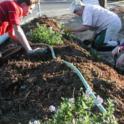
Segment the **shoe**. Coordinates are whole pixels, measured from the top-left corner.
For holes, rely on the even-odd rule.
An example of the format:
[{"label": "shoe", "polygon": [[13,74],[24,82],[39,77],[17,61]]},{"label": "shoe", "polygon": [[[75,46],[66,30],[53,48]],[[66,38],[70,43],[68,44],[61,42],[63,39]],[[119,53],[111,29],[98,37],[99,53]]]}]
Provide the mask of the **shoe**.
[{"label": "shoe", "polygon": [[28,52],[29,57],[30,56],[41,55],[47,53],[47,48],[38,48],[34,49]]},{"label": "shoe", "polygon": [[119,41],[110,41],[106,43],[106,46],[110,46],[115,47],[121,44],[120,43]]},{"label": "shoe", "polygon": [[83,44],[87,46],[91,44],[92,41],[90,40],[85,40],[84,39]]},{"label": "shoe", "polygon": [[[98,51],[112,51],[116,46],[120,45],[120,42],[118,41],[111,41],[107,43],[105,43],[101,46],[98,46],[97,44],[97,46],[93,44],[92,43],[92,48],[97,50]],[[111,43],[110,44],[110,42],[111,42]]]}]

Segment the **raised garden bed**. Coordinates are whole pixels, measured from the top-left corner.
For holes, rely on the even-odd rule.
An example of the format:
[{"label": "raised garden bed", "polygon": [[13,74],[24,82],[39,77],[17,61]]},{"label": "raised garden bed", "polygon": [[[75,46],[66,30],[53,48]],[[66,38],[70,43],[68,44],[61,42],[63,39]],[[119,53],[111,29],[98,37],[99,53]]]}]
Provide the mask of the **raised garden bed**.
[{"label": "raised garden bed", "polygon": [[[19,121],[23,124],[27,124],[30,119],[34,118],[46,120],[52,115],[48,108],[51,105],[58,106],[61,102],[61,97],[72,98],[73,96],[77,97],[80,93],[80,88],[82,87],[82,83],[74,73],[61,62],[61,58],[70,62],[74,64],[79,69],[86,79],[95,92],[101,96],[105,101],[109,98],[113,99],[115,106],[115,115],[118,119],[119,124],[123,124],[124,120],[124,80],[124,76],[119,74],[110,66],[106,64],[101,60],[96,60],[92,55],[91,57],[90,52],[85,49],[78,44],[74,41],[63,38],[64,40],[64,44],[53,46],[58,59],[52,59],[50,54],[45,56],[40,57],[28,58],[27,57],[24,52],[19,53],[15,56],[3,64],[0,68],[0,124],[17,124]],[[45,24],[49,27],[58,32],[60,32],[59,26],[57,24],[54,20],[45,17],[43,18],[36,19],[30,23],[24,26],[25,33],[26,31],[28,36],[30,28],[32,30],[36,27],[36,23],[41,24]],[[41,47],[45,47],[42,44]]]}]

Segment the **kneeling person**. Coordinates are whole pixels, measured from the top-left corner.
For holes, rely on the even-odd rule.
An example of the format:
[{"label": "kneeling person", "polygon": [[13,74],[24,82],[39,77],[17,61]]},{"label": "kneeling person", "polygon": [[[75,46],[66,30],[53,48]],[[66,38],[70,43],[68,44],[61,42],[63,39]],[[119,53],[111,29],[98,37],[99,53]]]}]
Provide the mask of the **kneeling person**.
[{"label": "kneeling person", "polygon": [[29,55],[31,55],[37,53],[42,52],[40,48],[32,49],[20,25],[21,23],[21,19],[25,16],[27,16],[30,12],[31,14],[32,10],[38,2],[38,0],[5,0],[1,2],[0,3],[0,35],[2,35],[6,33],[8,33],[10,37],[22,45],[22,46],[26,51]]},{"label": "kneeling person", "polygon": [[88,30],[95,30],[96,34],[94,40],[94,46],[96,47],[109,46],[116,47],[118,45],[117,38],[119,32],[122,26],[121,23],[121,21],[117,14],[114,13],[104,8],[97,5],[86,5],[81,2],[77,4],[76,3],[72,3],[71,8],[73,13],[77,15],[82,17],[82,23],[81,27],[76,29],[71,29],[67,31],[72,32],[80,32]]}]

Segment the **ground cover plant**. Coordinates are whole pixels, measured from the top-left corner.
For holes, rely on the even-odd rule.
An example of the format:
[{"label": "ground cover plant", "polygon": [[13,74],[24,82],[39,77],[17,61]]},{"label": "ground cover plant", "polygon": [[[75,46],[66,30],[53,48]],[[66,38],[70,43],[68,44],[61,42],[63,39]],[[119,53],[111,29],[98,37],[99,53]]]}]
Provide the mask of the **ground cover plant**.
[{"label": "ground cover plant", "polygon": [[[62,98],[76,98],[80,97],[80,88],[83,87],[82,83],[72,70],[69,69],[66,65],[62,63],[61,59],[63,59],[73,63],[81,72],[88,82],[92,88],[94,92],[102,97],[106,103],[107,99],[111,98],[113,101],[115,111],[114,114],[117,119],[119,124],[123,124],[124,120],[124,115],[123,117],[124,109],[124,76],[117,73],[117,71],[110,66],[106,64],[102,61],[95,58],[91,55],[89,51],[80,46],[76,41],[70,40],[63,37],[63,44],[61,45],[54,46],[55,54],[56,52],[57,59],[49,59],[46,57],[44,62],[42,57],[37,60],[36,57],[31,58],[27,58],[24,52],[18,54],[13,58],[10,59],[0,67],[0,124],[15,124],[19,123],[26,124],[32,119],[37,120],[43,120],[43,122],[48,122],[50,118],[54,117],[54,113],[49,110],[49,106],[53,105],[57,108],[59,106],[64,109],[58,109],[63,112],[68,104],[72,104],[65,101],[69,101],[67,100],[64,101],[65,107],[62,107]],[[36,19],[31,22],[24,27],[25,32],[29,37],[28,33],[30,29],[34,30],[37,21],[40,25],[44,24],[48,27],[52,27],[54,31],[60,32],[60,28],[55,21],[46,17]],[[72,117],[73,113],[76,117],[76,114],[70,110],[75,110],[75,106],[74,108],[67,111],[67,116]],[[113,106],[109,105],[109,110],[111,116],[113,111]],[[58,113],[55,113],[55,118],[59,118],[59,110]],[[87,103],[86,101],[86,106],[91,106]],[[96,110],[92,112],[95,114]],[[30,36],[28,40],[31,40]],[[0,46],[0,47],[2,51],[2,46]],[[100,115],[97,113],[99,118]],[[84,109],[79,109],[80,111]],[[93,111],[88,112],[88,114]],[[75,121],[77,120],[71,119]]]},{"label": "ground cover plant", "polygon": [[52,30],[52,27],[49,27],[49,28],[44,25],[39,25],[32,31],[31,32],[30,37],[31,35],[31,40],[34,42],[38,42],[36,43],[41,42],[46,43],[50,45],[59,45],[63,44],[62,35],[58,32],[54,32],[56,31]]},{"label": "ground cover plant", "polygon": [[94,108],[94,103],[93,99],[85,95],[83,95],[79,97],[75,99],[76,98],[67,99],[63,99],[63,100],[60,106],[55,114],[52,119],[51,119],[47,122],[44,123],[51,124],[117,124],[117,121],[113,115],[114,109],[114,107],[111,101],[109,100],[108,99],[108,104],[107,113],[100,113],[93,110]]}]

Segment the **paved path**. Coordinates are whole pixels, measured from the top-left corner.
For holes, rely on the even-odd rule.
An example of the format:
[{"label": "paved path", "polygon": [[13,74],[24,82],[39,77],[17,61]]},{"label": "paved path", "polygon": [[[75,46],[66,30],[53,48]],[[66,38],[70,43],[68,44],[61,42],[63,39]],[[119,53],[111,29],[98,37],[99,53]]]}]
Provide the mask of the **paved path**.
[{"label": "paved path", "polygon": [[[25,20],[25,21],[29,21],[30,20],[34,17],[36,17],[40,15],[43,15],[44,14],[48,16],[48,17],[61,16],[65,14],[71,14],[70,10],[69,9],[70,4],[72,0],[41,0],[40,7],[38,10],[38,6],[36,7],[33,13],[34,14],[29,15]],[[116,6],[120,6],[118,5],[124,6],[124,1],[120,1],[122,2],[109,2],[108,5],[109,7]]]}]

